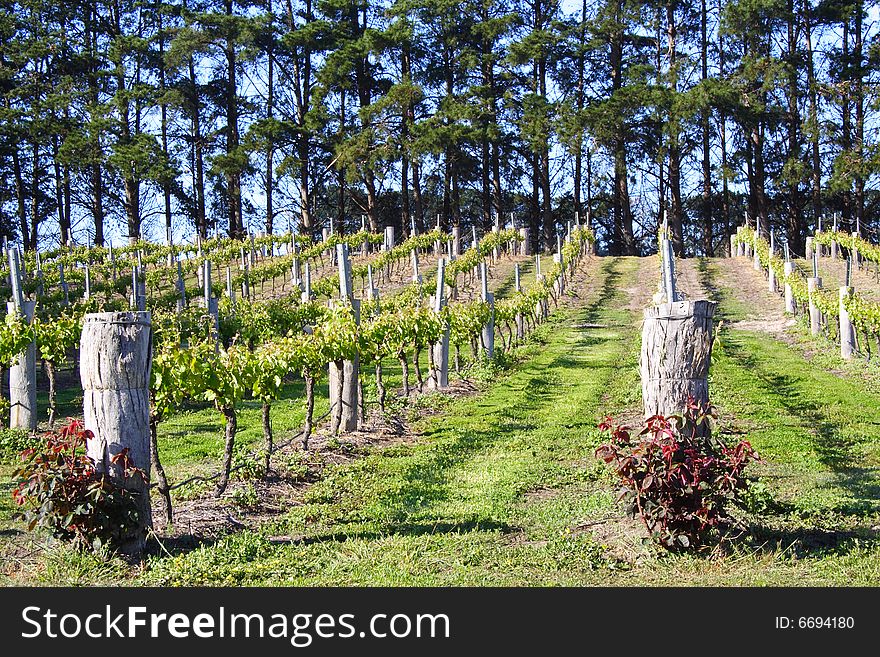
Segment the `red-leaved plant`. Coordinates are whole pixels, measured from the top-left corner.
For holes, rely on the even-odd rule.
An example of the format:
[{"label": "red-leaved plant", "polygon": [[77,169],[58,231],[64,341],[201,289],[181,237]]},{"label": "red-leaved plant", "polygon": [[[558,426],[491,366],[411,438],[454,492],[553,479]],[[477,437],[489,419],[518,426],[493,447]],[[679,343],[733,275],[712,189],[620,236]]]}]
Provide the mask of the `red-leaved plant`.
[{"label": "red-leaved plant", "polygon": [[[12,494],[16,503],[25,510],[18,514],[27,521],[29,530],[39,527],[49,528],[54,536],[74,542],[78,547],[98,547],[105,544],[115,548],[137,530],[139,522],[138,502],[140,493],[126,488],[105,474],[97,472],[94,462],[85,454],[86,441],[94,436],[79,420],[69,420],[65,427],[45,433],[45,443],[36,448],[25,449],[20,456],[22,464],[13,474],[18,483]],[[122,476],[147,478],[143,471],[132,465],[126,448],[114,456],[112,462]]]},{"label": "red-leaved plant", "polygon": [[748,485],[743,472],[749,462],[759,458],[747,440],[730,447],[711,435],[708,418],[714,417],[713,409],[701,407],[691,399],[684,414],[667,416],[657,415],[646,419],[643,428],[634,434],[629,427],[615,425],[611,417],[607,417],[598,427],[610,435],[610,441],[596,449],[596,456],[612,466],[623,485],[619,500],[626,501],[633,517],[640,517],[655,539],[669,549],[684,549],[701,545],[724,536],[734,524],[727,508],[728,502],[738,502]]}]

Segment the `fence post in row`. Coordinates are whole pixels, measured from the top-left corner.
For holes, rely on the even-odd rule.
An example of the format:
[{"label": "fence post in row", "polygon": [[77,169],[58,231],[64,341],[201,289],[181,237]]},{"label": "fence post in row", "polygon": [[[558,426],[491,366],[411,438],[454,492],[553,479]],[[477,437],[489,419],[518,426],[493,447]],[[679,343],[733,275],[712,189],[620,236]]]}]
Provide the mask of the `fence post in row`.
[{"label": "fence post in row", "polygon": [[[343,361],[341,368],[334,362],[330,363],[329,368],[330,407],[332,412],[338,413],[339,421],[338,430],[344,432],[354,431],[358,429],[360,419],[359,404],[359,357],[356,352],[352,359]],[[338,262],[340,302],[351,304],[355,322],[360,324],[360,301],[354,298],[351,269],[348,246],[343,243],[336,245],[336,258]],[[340,375],[342,379],[341,398],[337,388]]]},{"label": "fence post in row", "polygon": [[[16,357],[9,370],[10,428],[18,428],[33,431],[37,429],[36,386],[36,343],[32,340],[22,353]],[[7,313],[19,315],[26,324],[32,324],[34,316],[36,301],[26,300],[22,288],[22,275],[18,247],[12,246],[8,251],[13,301],[7,304]]]},{"label": "fence post in row", "polygon": [[483,301],[489,305],[489,317],[482,330],[482,341],[487,357],[491,359],[494,354],[494,295],[488,289],[488,281],[487,266],[485,262],[480,262],[481,291],[481,296]]},{"label": "fence post in row", "polygon": [[[436,344],[432,345],[433,375],[429,383],[430,387],[438,389],[444,389],[448,387],[449,360],[450,328],[448,324],[444,323],[440,339]],[[445,260],[441,257],[438,262],[436,290],[432,302],[434,311],[439,315],[446,305]]]}]

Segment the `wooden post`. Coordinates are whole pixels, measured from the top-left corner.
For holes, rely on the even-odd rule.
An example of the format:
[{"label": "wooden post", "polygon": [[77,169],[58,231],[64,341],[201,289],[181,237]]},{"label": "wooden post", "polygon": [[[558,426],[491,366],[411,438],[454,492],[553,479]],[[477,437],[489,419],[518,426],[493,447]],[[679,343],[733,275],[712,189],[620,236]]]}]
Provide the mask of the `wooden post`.
[{"label": "wooden post", "polygon": [[145,289],[142,285],[140,278],[141,278],[141,273],[139,268],[136,266],[132,268],[131,286],[132,290],[131,295],[129,300],[131,309],[139,311],[146,311],[146,302]]},{"label": "wooden post", "polygon": [[790,277],[793,276],[794,268],[792,262],[786,261],[784,264],[784,286],[785,312],[794,315],[796,312],[796,306],[792,287],[790,281]]},{"label": "wooden post", "polygon": [[855,239],[859,237],[859,232],[853,232],[852,235],[853,239],[853,243],[851,251],[851,255],[852,261],[856,268],[857,269],[861,269],[861,260],[859,254],[858,248],[856,245]]},{"label": "wooden post", "polygon": [[[144,549],[147,528],[152,525],[149,495],[150,459],[150,413],[149,390],[151,359],[151,315],[147,312],[86,313],[83,322],[80,350],[80,376],[83,389],[84,426],[94,434],[87,444],[87,453],[94,460],[96,468],[125,486],[139,493],[139,528],[120,546],[124,553],[139,553]],[[139,477],[125,478],[111,459],[126,448],[132,464],[146,474],[146,482]]]},{"label": "wooden post", "polygon": [[[59,280],[60,286],[63,292],[64,299],[63,300],[63,305],[67,306],[70,303],[69,298],[69,288],[64,276],[64,266],[62,262],[59,262],[58,266],[59,272]],[[18,250],[14,249],[17,253]]]},{"label": "wooden post", "polygon": [[835,215],[832,231],[832,240],[830,246],[830,252],[832,260],[836,260],[838,256],[838,246],[837,242],[838,228],[837,219]]},{"label": "wooden post", "polygon": [[416,283],[421,283],[422,279],[419,270],[419,262],[416,248],[411,251],[412,277],[412,281]]},{"label": "wooden post", "polygon": [[452,249],[451,256],[455,257],[459,257],[461,253],[461,226],[456,225],[451,228],[452,235],[451,248]]},{"label": "wooden post", "polygon": [[839,327],[840,335],[841,357],[846,360],[852,360],[856,351],[856,338],[855,329],[850,317],[849,313],[845,306],[845,301],[854,293],[854,287],[842,286],[839,290]]},{"label": "wooden post", "polygon": [[[329,366],[329,385],[331,414],[341,405],[341,419],[338,430],[345,432],[353,431],[358,429],[360,420],[359,403],[359,357],[356,352],[353,359],[344,361],[342,368],[338,368],[335,362],[331,362]],[[336,254],[339,272],[339,283],[340,301],[350,303],[354,312],[355,322],[359,324],[360,320],[360,301],[354,298],[348,244],[342,243],[336,245]],[[337,382],[341,374],[343,379],[341,400],[337,398]]]},{"label": "wooden post", "polygon": [[814,237],[811,236],[806,238],[805,257],[808,261],[813,259],[814,243]]},{"label": "wooden post", "polygon": [[484,349],[486,356],[491,359],[494,354],[494,295],[488,291],[488,280],[487,267],[485,262],[480,262],[481,288],[481,296],[484,302],[488,303],[490,312],[488,321],[483,327],[481,336]]},{"label": "wooden post", "polygon": [[520,254],[523,256],[531,256],[531,248],[529,236],[529,230],[526,226],[522,228],[520,228],[520,235],[522,239],[520,243]]},{"label": "wooden post", "polygon": [[[432,345],[433,369],[433,375],[429,381],[429,387],[440,389],[448,388],[450,327],[445,323],[439,342]],[[442,257],[438,262],[436,289],[433,299],[433,308],[436,313],[440,314],[446,305],[445,261]]]},{"label": "wooden post", "polygon": [[[524,319],[523,314],[520,312],[515,313],[516,336],[517,342],[523,339],[525,334]],[[521,279],[519,263],[515,263],[515,290],[517,294],[521,294],[522,290],[521,285]]]},{"label": "wooden post", "polygon": [[395,230],[393,226],[386,226],[384,230],[384,234],[383,251],[390,251],[394,247],[395,243]]},{"label": "wooden post", "polygon": [[44,290],[44,286],[43,282],[44,276],[41,264],[41,259],[39,250],[35,251],[36,269],[36,296],[39,297],[43,296]]},{"label": "wooden post", "polygon": [[379,289],[375,286],[372,268],[372,266],[368,264],[367,268],[368,286],[368,299],[373,300],[379,300]]},{"label": "wooden post", "polygon": [[777,291],[775,271],[773,270],[772,261],[775,250],[775,237],[774,232],[771,228],[770,237],[770,241],[768,261],[768,291],[775,294]]},{"label": "wooden post", "polygon": [[814,300],[815,295],[822,289],[822,279],[817,276],[807,278],[809,307],[810,323],[810,329],[813,336],[819,335],[821,331],[821,313]]},{"label": "wooden post", "polygon": [[232,307],[234,310],[235,304],[235,292],[233,284],[231,268],[228,265],[226,268],[226,293]]},{"label": "wooden post", "polygon": [[[33,431],[37,429],[36,384],[36,344],[33,340],[9,367],[10,428],[18,428]],[[19,315],[27,324],[32,324],[36,303],[25,299],[22,287],[21,267],[18,249],[13,246],[8,251],[10,271],[10,280],[13,300],[7,304],[7,313]]]},{"label": "wooden post", "polygon": [[307,303],[312,300],[311,281],[310,263],[306,262],[304,267],[303,290],[301,294],[301,300],[303,303]]},{"label": "wooden post", "polygon": [[84,288],[83,297],[85,300],[89,300],[91,296],[91,285],[90,268],[87,262],[84,269]]},{"label": "wooden post", "polygon": [[185,283],[182,270],[182,266],[179,260],[177,262],[177,288],[178,292],[177,309],[178,313],[182,312],[186,306],[186,296]]},{"label": "wooden post", "polygon": [[212,334],[216,344],[219,339],[219,313],[217,300],[213,295],[212,285],[211,264],[210,260],[204,260],[203,265],[204,270],[203,277],[204,282],[203,295],[203,305],[207,314],[211,316],[212,320]]},{"label": "wooden post", "polygon": [[[442,246],[439,239],[434,241],[434,256],[439,258],[442,254],[441,248]],[[438,213],[436,229],[439,233],[441,229],[441,223],[440,216]]]},{"label": "wooden post", "polygon": [[657,414],[668,415],[684,412],[689,397],[693,397],[698,403],[709,404],[708,380],[713,334],[713,319],[716,303],[705,300],[689,300],[663,304],[645,309],[644,316],[640,362],[644,416],[649,417]]},{"label": "wooden post", "polygon": [[737,250],[736,235],[731,233],[730,238],[729,257],[734,257],[738,255]]},{"label": "wooden post", "polygon": [[663,282],[665,298],[667,303],[671,303],[679,300],[676,285],[674,254],[672,242],[668,239],[664,238],[662,241],[663,257]]}]

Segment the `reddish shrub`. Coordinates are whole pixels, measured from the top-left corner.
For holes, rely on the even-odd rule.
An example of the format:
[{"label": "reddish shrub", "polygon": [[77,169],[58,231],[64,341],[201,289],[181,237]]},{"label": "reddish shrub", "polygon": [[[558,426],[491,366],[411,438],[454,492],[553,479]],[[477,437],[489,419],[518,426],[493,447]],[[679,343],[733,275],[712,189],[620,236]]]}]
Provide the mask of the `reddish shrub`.
[{"label": "reddish shrub", "polygon": [[[19,481],[13,492],[14,501],[25,510],[19,514],[28,524],[29,531],[41,526],[50,529],[56,537],[72,541],[80,547],[95,547],[105,543],[114,547],[137,529],[139,520],[138,501],[139,493],[123,487],[104,473],[98,473],[93,462],[85,453],[86,440],[93,436],[78,420],[70,420],[67,426],[46,433],[44,445],[24,450],[20,456],[22,464],[12,475]],[[111,459],[124,477],[145,476],[144,472],[131,465],[126,449]]]},{"label": "reddish shrub", "polygon": [[738,502],[747,487],[744,471],[746,464],[759,457],[746,440],[730,447],[712,436],[707,426],[713,410],[701,408],[690,399],[685,415],[655,416],[646,419],[644,426],[635,435],[629,427],[614,425],[610,416],[598,426],[610,435],[610,441],[596,449],[596,456],[612,466],[623,485],[619,499],[626,501],[633,517],[640,517],[655,539],[667,548],[678,549],[693,547],[724,536],[733,523],[726,506],[731,502]]}]

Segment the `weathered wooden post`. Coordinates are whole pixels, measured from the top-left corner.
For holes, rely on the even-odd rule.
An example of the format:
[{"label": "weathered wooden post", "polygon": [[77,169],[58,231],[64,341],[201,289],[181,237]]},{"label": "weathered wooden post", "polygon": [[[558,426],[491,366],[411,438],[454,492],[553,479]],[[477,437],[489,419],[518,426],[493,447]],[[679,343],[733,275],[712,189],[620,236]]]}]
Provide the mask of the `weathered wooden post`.
[{"label": "weathered wooden post", "polygon": [[44,290],[44,276],[41,264],[41,259],[39,250],[35,251],[36,279],[36,296],[39,297],[43,296]]},{"label": "weathered wooden post", "polygon": [[312,298],[310,262],[306,262],[304,266],[303,290],[301,294],[301,301],[304,303],[308,303]]},{"label": "weathered wooden post", "polygon": [[[341,369],[334,361],[329,364],[329,384],[331,413],[340,413],[339,430],[345,432],[353,431],[358,429],[360,419],[359,404],[359,357],[357,352],[351,360],[343,361]],[[360,319],[360,301],[354,298],[352,281],[351,268],[347,243],[336,244],[337,261],[339,272],[339,283],[340,301],[350,303],[353,311],[355,322],[359,325]],[[342,387],[341,398],[337,389],[340,376],[342,377]]]},{"label": "weathered wooden post", "polygon": [[847,263],[845,285],[839,289],[839,328],[841,348],[841,355],[844,360],[852,360],[856,351],[856,336],[855,329],[848,311],[845,304],[854,292],[854,288],[851,286],[852,258],[848,258]]},{"label": "weathered wooden post", "polygon": [[[493,224],[492,232],[497,235],[500,231],[500,219],[497,215]],[[497,262],[500,254],[497,242],[492,251],[493,264]]]},{"label": "weathered wooden post", "polygon": [[419,271],[419,265],[418,254],[416,249],[412,249],[411,253],[412,275],[412,282],[421,284],[422,278]]},{"label": "weathered wooden post", "polygon": [[58,266],[59,274],[59,283],[63,293],[63,305],[67,306],[70,303],[69,298],[69,287],[65,279],[64,274],[64,267],[63,262],[59,262]]},{"label": "weathered wooden post", "polygon": [[[515,315],[516,334],[516,338],[518,342],[524,339],[525,333],[524,318],[521,312],[517,311]],[[515,290],[518,296],[522,291],[520,269],[519,263],[515,263]]]},{"label": "weathered wooden post", "polygon": [[141,280],[141,272],[138,266],[134,266],[132,269],[132,292],[129,300],[131,309],[139,311],[146,311],[146,300],[145,287]]},{"label": "weathered wooden post", "polygon": [[213,296],[212,281],[212,272],[210,259],[203,262],[203,278],[204,282],[202,303],[206,313],[211,317],[212,323],[212,336],[217,343],[219,336],[219,319],[218,300]]},{"label": "weathered wooden post", "polygon": [[671,239],[663,238],[661,245],[663,253],[662,263],[663,281],[663,290],[666,303],[671,303],[679,300],[675,270],[674,251]]},{"label": "weathered wooden post", "polygon": [[[441,241],[438,239],[434,241],[434,256],[439,258],[442,254],[442,246]],[[441,216],[438,212],[436,230],[438,233],[441,232]]]},{"label": "weathered wooden post", "polygon": [[239,267],[242,278],[242,298],[249,300],[250,298],[250,294],[248,261],[246,257],[243,244],[240,247],[240,263]]},{"label": "weathered wooden post", "polygon": [[734,257],[739,254],[737,254],[737,237],[734,233],[730,235],[729,257]]},{"label": "weathered wooden post", "polygon": [[756,216],[756,225],[753,243],[753,267],[756,271],[760,271],[762,269],[758,250],[758,243],[761,238],[760,229],[760,218]]},{"label": "weathered wooden post", "polygon": [[519,231],[521,236],[520,247],[520,255],[527,256],[531,255],[531,248],[529,236],[529,229],[526,227],[522,227]]},{"label": "weathered wooden post", "polygon": [[830,246],[830,256],[832,260],[836,260],[838,256],[838,246],[837,242],[838,230],[837,215],[835,215],[832,231],[832,238]]},{"label": "weathered wooden post", "polygon": [[489,305],[489,317],[482,330],[481,337],[486,356],[491,359],[494,354],[494,320],[495,316],[494,305],[494,295],[488,289],[488,281],[487,266],[485,262],[480,262],[481,288],[481,296],[483,301]]},{"label": "weathered wooden post", "polygon": [[394,247],[395,243],[395,230],[393,226],[386,226],[384,229],[383,251],[390,251]]},{"label": "weathered wooden post", "polygon": [[[36,384],[36,343],[32,340],[22,353],[18,355],[10,366],[9,373],[10,427],[34,431],[37,427]],[[26,300],[23,293],[21,267],[18,249],[13,245],[8,251],[10,270],[10,281],[12,289],[12,301],[7,304],[7,313],[19,315],[27,324],[32,324],[36,303],[32,300]]]},{"label": "weathered wooden post", "polygon": [[[546,319],[549,314],[549,305],[546,299],[540,299],[536,305],[536,315],[542,319]],[[538,252],[535,256],[535,269],[536,283],[539,285],[543,284],[545,278],[541,268],[541,256]]]},{"label": "weathered wooden post", "polygon": [[[80,349],[80,376],[83,389],[84,426],[94,434],[87,444],[87,453],[94,461],[98,471],[105,473],[122,485],[138,493],[139,527],[120,547],[124,553],[139,553],[144,549],[147,529],[152,524],[149,494],[150,460],[150,413],[149,390],[151,359],[151,317],[149,312],[132,312],[86,313],[83,322]],[[126,478],[112,459],[126,448],[132,464],[146,474],[146,481],[137,476]]]},{"label": "weathered wooden post", "polygon": [[794,273],[794,266],[790,259],[790,254],[788,245],[786,242],[785,249],[784,276],[784,289],[785,309],[786,313],[794,315],[796,312],[795,300],[790,280]]},{"label": "weathered wooden post", "polygon": [[819,294],[822,287],[822,279],[816,275],[807,279],[808,291],[808,301],[810,320],[810,329],[813,336],[819,335],[821,331],[821,313],[815,301],[815,297]]},{"label": "weathered wooden post", "polygon": [[811,236],[806,238],[805,255],[806,260],[812,260],[814,251],[814,237]]},{"label": "weathered wooden post", "polygon": [[361,255],[366,257],[369,253],[369,235],[367,231],[366,219],[366,215],[362,215],[362,225],[361,230],[364,234],[363,241],[361,245]]},{"label": "weathered wooden post", "polygon": [[775,272],[772,265],[772,260],[775,253],[775,237],[773,229],[770,230],[770,240],[768,262],[768,291],[775,294],[777,291]]},{"label": "weathered wooden post", "polygon": [[90,267],[88,263],[86,263],[84,269],[84,287],[83,298],[88,301],[91,297],[91,286]]},{"label": "weathered wooden post", "polygon": [[683,413],[690,397],[705,405],[709,404],[708,378],[713,337],[713,319],[716,303],[708,300],[685,300],[645,308],[640,359],[640,368],[644,413],[646,418],[659,414],[666,415]]},{"label": "weathered wooden post", "polygon": [[367,269],[367,283],[368,281],[367,297],[370,301],[379,299],[379,289],[375,286],[373,274],[372,269],[372,265],[368,264]]},{"label": "weathered wooden post", "polygon": [[186,291],[181,262],[178,259],[177,264],[177,288],[178,292],[177,307],[177,313],[182,313],[186,306]]},{"label": "weathered wooden post", "polygon": [[851,257],[854,265],[856,269],[861,269],[861,260],[857,244],[855,240],[859,237],[859,232],[857,231],[852,233],[852,239],[853,237],[851,252]]},{"label": "weathered wooden post", "polygon": [[451,247],[451,255],[454,257],[459,257],[461,253],[461,227],[458,225],[454,225],[451,230],[452,234]]},{"label": "weathered wooden post", "polygon": [[236,300],[231,268],[228,265],[226,268],[226,293],[227,297],[230,301],[230,306],[234,309]]},{"label": "weathered wooden post", "polygon": [[[439,341],[432,346],[433,373],[428,386],[436,389],[444,389],[448,387],[449,360],[450,326],[445,322]],[[445,261],[442,257],[438,262],[436,287],[435,294],[432,300],[434,312],[439,315],[446,305]]]}]

